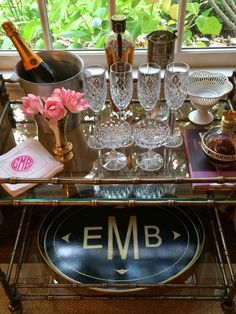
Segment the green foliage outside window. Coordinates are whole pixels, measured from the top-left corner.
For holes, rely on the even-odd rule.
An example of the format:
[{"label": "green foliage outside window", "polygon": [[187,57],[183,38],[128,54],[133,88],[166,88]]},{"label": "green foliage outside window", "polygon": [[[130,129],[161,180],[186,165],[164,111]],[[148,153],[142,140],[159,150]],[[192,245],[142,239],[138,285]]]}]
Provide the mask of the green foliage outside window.
[{"label": "green foliage outside window", "polygon": [[[48,0],[48,12],[50,28],[52,39],[54,49],[87,49],[102,48],[103,50],[105,38],[109,31],[108,1],[104,0]],[[229,38],[233,37],[234,30],[229,22],[231,18],[223,19],[215,9],[214,4],[217,4],[221,11],[227,16],[227,10],[218,1],[189,0],[187,4],[185,19],[184,38],[184,47],[203,47],[214,46],[215,42],[223,41],[222,45],[226,46],[231,45]],[[166,29],[171,31],[177,28],[177,24],[179,5],[179,1],[173,0],[117,0],[117,13],[121,13],[127,15],[127,29],[133,34],[137,47],[145,47],[145,36],[149,33],[155,30]],[[44,44],[37,4],[36,0],[2,0],[0,3],[0,22],[10,18],[17,26],[25,40],[35,49],[44,49]],[[9,49],[13,47],[11,42],[1,30],[0,35],[0,45],[1,49]]]}]

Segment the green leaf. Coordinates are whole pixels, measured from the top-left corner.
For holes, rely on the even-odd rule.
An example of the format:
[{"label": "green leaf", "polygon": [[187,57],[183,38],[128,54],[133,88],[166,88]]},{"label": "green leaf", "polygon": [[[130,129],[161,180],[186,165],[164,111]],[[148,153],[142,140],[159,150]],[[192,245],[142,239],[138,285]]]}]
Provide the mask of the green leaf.
[{"label": "green leaf", "polygon": [[92,1],[93,3],[93,11],[96,11],[99,7],[100,9],[101,3],[101,1],[99,0],[94,0]]},{"label": "green leaf", "polygon": [[139,3],[140,3],[140,0],[131,0],[131,8],[136,8]]},{"label": "green leaf", "polygon": [[178,14],[179,6],[178,4],[174,4],[173,6],[172,4],[168,12],[168,13],[171,17],[172,19],[177,20],[178,20]]},{"label": "green leaf", "polygon": [[184,42],[189,42],[191,40],[192,34],[191,30],[189,29],[185,29],[184,32]]},{"label": "green leaf", "polygon": [[163,0],[162,7],[162,11],[167,14],[170,13],[167,11],[169,11],[171,4],[171,0]]},{"label": "green leaf", "polygon": [[102,35],[104,36],[100,36],[96,42],[96,48],[104,48],[105,41],[106,35]]},{"label": "green leaf", "polygon": [[110,21],[106,20],[103,20],[102,23],[102,28],[105,30],[107,30],[107,33],[110,25]]},{"label": "green leaf", "polygon": [[197,15],[199,12],[200,7],[199,3],[195,3],[197,2],[193,3],[187,3],[187,4],[186,8],[187,12],[191,13],[193,15]]},{"label": "green leaf", "polygon": [[172,26],[172,25],[176,25],[176,21],[170,19],[167,23],[167,25]]},{"label": "green leaf", "polygon": [[88,31],[87,35],[86,32],[83,36],[79,36],[79,38],[81,41],[90,42],[92,39],[92,37],[90,33]]},{"label": "green leaf", "polygon": [[197,27],[202,34],[217,35],[219,35],[221,31],[222,27],[222,25],[216,17],[212,16],[209,17],[201,15],[195,19]]},{"label": "green leaf", "polygon": [[203,12],[201,12],[201,15],[206,16],[210,16],[208,15],[212,12],[213,8],[211,8]]},{"label": "green leaf", "polygon": [[96,17],[98,17],[102,20],[106,18],[107,14],[107,12],[106,8],[102,7],[98,9],[94,12],[93,16]]},{"label": "green leaf", "polygon": [[50,2],[49,0],[48,7],[49,15],[54,19],[58,21],[66,14],[68,8],[68,4],[67,1],[55,0],[51,0]]},{"label": "green leaf", "polygon": [[139,23],[139,24],[141,28],[141,34],[147,34],[156,29],[157,27],[157,21],[154,20],[153,17],[148,14],[144,13],[145,12],[141,12],[137,15]]},{"label": "green leaf", "polygon": [[32,39],[33,35],[41,29],[40,23],[36,20],[33,20],[29,21],[29,23],[25,24],[23,31],[23,37],[25,40],[25,41],[29,43]]},{"label": "green leaf", "polygon": [[45,48],[45,43],[43,39],[41,38],[39,39],[35,42],[34,49],[41,49]]},{"label": "green leaf", "polygon": [[203,42],[196,42],[194,46],[201,48],[205,48],[206,46],[207,45]]},{"label": "green leaf", "polygon": [[133,36],[134,38],[135,41],[136,39],[142,32],[141,26],[138,22],[137,24],[137,21],[133,21],[131,22],[127,22],[127,28]]}]

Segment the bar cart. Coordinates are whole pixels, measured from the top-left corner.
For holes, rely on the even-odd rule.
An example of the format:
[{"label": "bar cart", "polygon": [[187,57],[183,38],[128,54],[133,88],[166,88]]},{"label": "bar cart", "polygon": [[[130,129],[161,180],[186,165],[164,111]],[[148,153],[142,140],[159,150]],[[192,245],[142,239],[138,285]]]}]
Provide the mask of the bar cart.
[{"label": "bar cart", "polygon": [[[206,300],[219,302],[224,312],[229,314],[234,313],[235,277],[224,235],[218,209],[220,207],[235,206],[236,202],[235,192],[232,188],[223,190],[210,187],[194,189],[193,184],[231,185],[236,181],[236,177],[193,178],[189,176],[187,159],[184,147],[170,150],[161,147],[165,162],[164,169],[157,173],[146,173],[139,170],[135,162],[137,148],[133,143],[122,149],[128,157],[128,166],[124,171],[113,173],[102,171],[99,165],[99,150],[90,149],[86,144],[87,137],[92,131],[93,120],[92,113],[86,111],[71,138],[75,148],[73,160],[65,165],[63,171],[51,179],[39,178],[0,178],[1,184],[32,183],[37,184],[21,195],[13,198],[1,188],[0,206],[12,211],[17,210],[21,213],[17,228],[15,241],[9,259],[6,271],[0,267],[0,275],[1,283],[9,300],[9,310],[18,313],[23,311],[22,301],[31,300],[47,300],[70,299],[138,298],[166,300]],[[5,153],[17,144],[29,137],[37,138],[50,150],[50,135],[42,136],[37,130],[34,120],[27,119],[19,113],[19,102],[6,100],[0,119],[1,137],[1,154]],[[171,230],[173,238],[162,234],[162,226],[175,219],[182,225],[187,213],[194,225],[185,232],[189,237],[196,233],[194,240],[194,252],[190,252],[192,243],[187,239],[188,260],[178,257],[170,264],[179,266],[172,271],[169,263],[159,269],[157,252],[168,245],[162,254],[178,250],[174,242],[181,238],[180,229]],[[81,221],[86,221],[82,224],[84,240],[79,249],[63,250],[64,254],[72,254],[70,269],[65,270],[67,266],[61,255],[58,264],[45,238],[59,239],[64,246],[73,242],[73,232],[80,228]],[[181,130],[195,128],[187,118],[191,108],[190,102],[186,101],[178,117],[178,124]],[[231,109],[231,102],[226,99],[219,102],[213,109],[216,125],[220,120],[223,109]],[[143,113],[137,101],[133,100],[131,117],[132,123],[140,119]],[[76,219],[72,232],[56,233],[59,228],[55,221],[67,221],[67,228]],[[86,250],[86,260],[78,261],[78,257],[82,258]],[[154,253],[153,247],[156,253],[150,259],[149,249]],[[121,215],[125,222],[121,224],[118,220]],[[121,228],[125,229],[123,238]],[[10,129],[11,121],[15,124]],[[88,225],[90,218],[93,224]],[[50,234],[52,225],[54,229]],[[142,230],[143,236],[138,231]]]}]

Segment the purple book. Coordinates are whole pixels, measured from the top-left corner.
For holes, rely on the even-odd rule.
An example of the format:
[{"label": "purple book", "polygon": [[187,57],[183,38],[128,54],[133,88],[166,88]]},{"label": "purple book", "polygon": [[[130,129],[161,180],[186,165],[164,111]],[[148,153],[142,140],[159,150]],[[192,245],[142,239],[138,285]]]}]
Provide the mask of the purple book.
[{"label": "purple book", "polygon": [[[187,157],[189,169],[189,173],[192,178],[205,178],[216,177],[220,176],[229,177],[236,176],[236,164],[228,168],[224,169],[219,169],[212,165],[207,158],[202,150],[201,145],[200,146],[201,141],[200,134],[206,132],[206,129],[186,129],[184,133],[184,139]],[[228,183],[224,184],[212,183],[193,183],[193,188],[196,189],[210,188],[213,189],[229,189],[236,188],[236,184]]]}]

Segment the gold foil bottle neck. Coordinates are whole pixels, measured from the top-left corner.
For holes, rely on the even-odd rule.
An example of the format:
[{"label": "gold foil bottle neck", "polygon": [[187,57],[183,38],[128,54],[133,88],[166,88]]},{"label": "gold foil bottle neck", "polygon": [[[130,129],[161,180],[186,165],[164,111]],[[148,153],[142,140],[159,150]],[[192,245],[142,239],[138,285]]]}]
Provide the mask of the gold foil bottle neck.
[{"label": "gold foil bottle neck", "polygon": [[6,21],[2,23],[2,27],[8,36],[10,37],[15,34],[18,33],[18,32],[14,25],[11,21]]},{"label": "gold foil bottle neck", "polygon": [[2,27],[4,30],[6,34],[12,41],[18,52],[21,57],[23,64],[25,70],[27,71],[38,67],[41,62],[43,61],[40,56],[33,52],[33,50],[27,45],[22,37],[12,22],[8,20],[2,23]]}]

